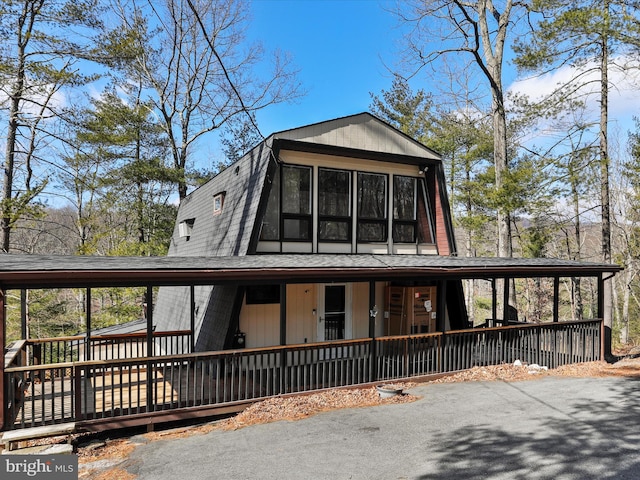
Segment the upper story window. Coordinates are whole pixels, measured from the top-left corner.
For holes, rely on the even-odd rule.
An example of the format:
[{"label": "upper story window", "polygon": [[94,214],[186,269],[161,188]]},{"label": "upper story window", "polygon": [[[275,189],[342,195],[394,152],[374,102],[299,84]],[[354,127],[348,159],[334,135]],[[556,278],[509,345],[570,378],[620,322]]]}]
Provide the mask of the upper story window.
[{"label": "upper story window", "polygon": [[318,172],[318,237],[320,241],[338,241],[347,242],[351,240],[351,175],[349,171],[320,168]]},{"label": "upper story window", "polygon": [[224,200],[225,192],[221,192],[213,196],[213,216],[218,215],[222,213],[223,206]]},{"label": "upper story window", "polygon": [[387,242],[387,175],[359,172],[357,175],[357,207],[358,211],[357,238],[359,242]]},{"label": "upper story window", "polygon": [[195,218],[189,218],[179,223],[178,228],[179,233],[179,237],[184,238],[189,241],[193,228],[195,222]]},{"label": "upper story window", "polygon": [[281,184],[282,200],[281,204],[283,228],[283,240],[295,240],[310,241],[312,229],[312,188],[311,190],[312,169],[309,167],[289,165],[282,165],[282,171]]},{"label": "upper story window", "polygon": [[417,230],[417,179],[413,177],[399,176],[395,175],[393,181],[393,189],[394,193],[393,204],[393,241],[399,243],[415,243]]},{"label": "upper story window", "polygon": [[[390,234],[394,243],[433,243],[433,230],[430,207],[424,179],[415,177],[368,172],[357,172],[332,168],[319,167],[315,170],[309,166],[282,164],[274,174],[260,234],[260,241],[289,241],[312,242],[315,221],[317,230],[317,241],[351,243],[355,230],[356,240],[360,243],[388,243]],[[317,185],[317,195],[314,191],[313,185]]]}]

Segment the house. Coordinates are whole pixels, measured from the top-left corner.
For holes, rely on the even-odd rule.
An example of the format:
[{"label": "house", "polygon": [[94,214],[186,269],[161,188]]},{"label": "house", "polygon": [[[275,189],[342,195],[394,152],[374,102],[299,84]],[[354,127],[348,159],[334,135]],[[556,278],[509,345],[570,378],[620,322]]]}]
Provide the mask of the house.
[{"label": "house", "polygon": [[[438,154],[368,112],[274,133],[239,160],[185,198],[180,206],[168,256],[236,256],[274,254],[299,258],[303,265],[312,254],[334,258],[345,255],[403,255],[453,256],[456,250],[441,158]],[[195,346],[197,351],[216,350],[237,346],[260,347],[368,337],[370,302],[379,311],[373,335],[422,333],[468,327],[460,280],[449,281],[446,297],[439,300],[437,282],[393,281],[375,280],[375,301],[369,302],[369,282],[289,283],[282,295],[279,284],[220,285],[195,287]],[[191,296],[187,288],[164,287],[159,292],[154,315],[158,330],[189,328]],[[288,321],[284,338],[281,334],[281,309],[285,309]],[[437,302],[446,303],[438,317]]]},{"label": "house", "polygon": [[[0,341],[5,347],[5,362],[0,364],[0,428],[7,430],[73,422],[77,431],[95,431],[236,412],[255,400],[271,396],[441,374],[483,365],[521,361],[554,367],[604,358],[610,349],[611,328],[606,322],[605,286],[621,268],[616,265],[544,258],[469,258],[457,257],[441,159],[437,154],[370,114],[364,113],[272,134],[242,158],[182,200],[167,257],[103,257],[93,256],[0,255]],[[86,288],[86,332],[79,336],[48,339],[25,339],[6,345],[6,305],[9,291],[52,288]],[[148,301],[158,292],[152,308],[147,304],[144,333],[97,332],[91,328],[91,289],[103,287],[145,287]],[[548,278],[553,279],[552,308],[545,323],[508,325],[510,278]],[[561,279],[594,278],[594,319],[572,319],[560,314]],[[493,328],[469,328],[461,284],[466,278],[490,281]],[[21,302],[21,317],[26,318],[27,302]],[[502,312],[498,312],[498,294],[502,299]]]}]

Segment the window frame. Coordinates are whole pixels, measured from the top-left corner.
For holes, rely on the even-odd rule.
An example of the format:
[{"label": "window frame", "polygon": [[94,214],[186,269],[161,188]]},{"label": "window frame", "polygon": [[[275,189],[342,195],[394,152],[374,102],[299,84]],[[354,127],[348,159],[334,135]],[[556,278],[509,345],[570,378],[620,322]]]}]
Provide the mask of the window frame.
[{"label": "window frame", "polygon": [[[414,244],[417,242],[418,234],[418,223],[417,219],[418,201],[418,183],[421,179],[417,177],[402,175],[393,175],[393,207],[392,230],[392,237],[394,244]],[[401,219],[397,218],[397,212],[398,190],[396,187],[396,178],[405,178],[413,180],[413,219]],[[399,240],[396,227],[406,227],[408,226],[413,227],[412,240]]]},{"label": "window frame", "polygon": [[[306,165],[286,164],[282,164],[280,171],[280,235],[281,241],[302,242],[311,242],[313,233],[313,204],[314,200],[313,183],[314,172],[312,167]],[[284,204],[286,181],[284,172],[286,168],[293,168],[309,171],[309,213],[288,213],[284,211]],[[296,236],[286,236],[285,222],[288,220],[299,221],[307,221],[306,237]]]},{"label": "window frame", "polygon": [[[317,212],[317,241],[325,243],[351,243],[353,236],[352,230],[353,220],[353,185],[352,187],[353,179],[352,170],[332,168],[330,167],[318,167],[317,171],[318,179]],[[321,181],[321,172],[328,171],[346,173],[347,177],[346,182],[348,203],[346,215],[332,215],[322,214],[320,210],[320,197],[322,188]],[[346,226],[346,238],[335,239],[323,238],[321,224],[324,222],[334,222]]]},{"label": "window frame", "polygon": [[226,192],[224,190],[223,192],[219,192],[213,195],[213,216],[217,216],[221,214],[224,206],[224,201]]},{"label": "window frame", "polygon": [[[389,234],[388,230],[389,218],[389,174],[363,171],[356,171],[356,204],[357,214],[356,237],[358,243],[384,243],[388,242]],[[382,177],[384,180],[384,213],[382,218],[369,217],[361,215],[360,178],[366,175]],[[378,239],[373,240],[369,239],[365,240],[361,239],[360,228],[361,225],[381,225],[384,234]]]}]

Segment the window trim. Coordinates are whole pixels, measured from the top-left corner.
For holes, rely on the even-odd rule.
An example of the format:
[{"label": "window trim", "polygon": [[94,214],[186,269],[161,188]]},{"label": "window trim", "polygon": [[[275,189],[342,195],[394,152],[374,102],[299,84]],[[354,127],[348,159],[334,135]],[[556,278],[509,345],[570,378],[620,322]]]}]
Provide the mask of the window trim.
[{"label": "window trim", "polygon": [[213,195],[213,216],[217,216],[221,214],[224,206],[224,201],[226,192],[224,191]]},{"label": "window trim", "polygon": [[178,234],[180,238],[185,238],[185,241],[189,241],[192,234],[193,227],[195,223],[195,218],[189,218],[179,222],[178,228]]},{"label": "window trim", "polygon": [[[317,241],[324,243],[351,243],[353,236],[353,224],[352,220],[353,216],[353,190],[352,186],[353,180],[353,170],[341,169],[326,167],[317,167],[318,185],[317,210]],[[320,195],[321,191],[320,180],[321,171],[326,171],[343,172],[347,174],[348,202],[347,215],[324,215],[320,213]],[[345,239],[327,239],[321,238],[321,230],[320,226],[322,222],[333,222],[346,225],[347,231]]]},{"label": "window trim", "polygon": [[[394,186],[393,193],[393,200],[392,231],[391,233],[394,244],[416,244],[418,236],[418,222],[417,218],[418,200],[418,184],[422,178],[405,175],[393,175]],[[396,204],[397,194],[395,180],[398,177],[414,179],[413,186],[414,184],[413,195],[413,220],[399,219],[396,218]],[[396,234],[396,226],[413,226],[413,239],[410,241],[402,241],[397,239]]]},{"label": "window trim", "polygon": [[[313,224],[314,194],[313,183],[314,171],[313,167],[307,165],[287,164],[282,163],[280,167],[280,235],[281,241],[292,242],[303,242],[307,243],[312,241],[313,235]],[[291,213],[285,213],[283,207],[284,201],[285,187],[284,168],[293,168],[304,169],[310,172],[309,183],[309,214]],[[289,237],[285,235],[285,230],[284,226],[286,220],[308,220],[307,238],[293,237]]]},{"label": "window trim", "polygon": [[[389,238],[389,180],[390,174],[364,171],[356,171],[356,190],[355,194],[356,208],[356,239],[357,243],[370,244],[387,243]],[[364,217],[360,215],[360,208],[359,185],[360,175],[373,175],[382,177],[385,179],[384,204],[384,216],[382,219],[378,219],[371,217]],[[383,228],[383,238],[379,240],[361,240],[358,227],[363,224],[376,225],[381,225]]]}]

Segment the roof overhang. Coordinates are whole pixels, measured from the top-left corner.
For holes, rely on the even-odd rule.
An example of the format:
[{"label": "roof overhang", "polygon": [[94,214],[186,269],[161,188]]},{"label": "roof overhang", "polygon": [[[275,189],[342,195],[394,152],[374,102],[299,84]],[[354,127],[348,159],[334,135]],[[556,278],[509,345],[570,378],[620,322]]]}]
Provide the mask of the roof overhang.
[{"label": "roof overhang", "polygon": [[387,153],[369,150],[364,150],[309,142],[294,140],[276,138],[273,143],[274,150],[277,156],[281,150],[285,150],[309,153],[321,154],[378,161],[390,163],[414,165],[420,167],[424,167],[436,164],[441,163],[441,159]]},{"label": "roof overhang", "polygon": [[216,257],[131,257],[22,255],[0,254],[0,287],[6,289],[138,286],[239,284],[294,283],[319,282],[415,280],[433,280],[485,278],[565,277],[569,276],[586,277],[613,274],[623,269],[618,265],[543,258],[471,258],[422,255],[374,255],[286,254]]}]

